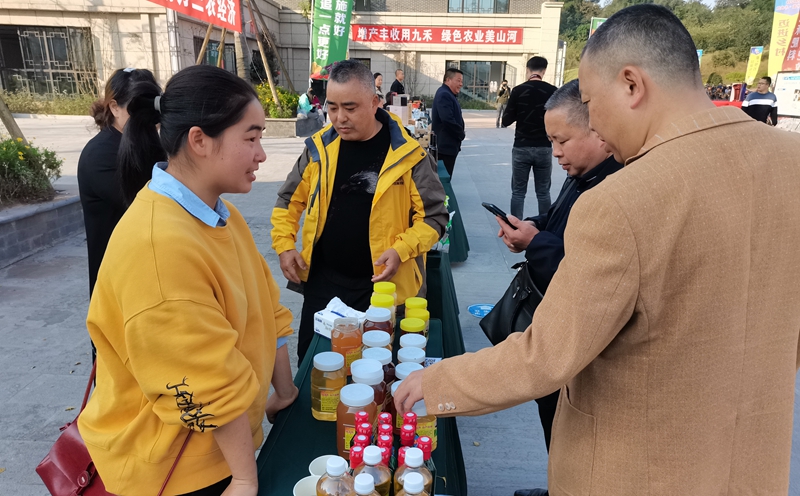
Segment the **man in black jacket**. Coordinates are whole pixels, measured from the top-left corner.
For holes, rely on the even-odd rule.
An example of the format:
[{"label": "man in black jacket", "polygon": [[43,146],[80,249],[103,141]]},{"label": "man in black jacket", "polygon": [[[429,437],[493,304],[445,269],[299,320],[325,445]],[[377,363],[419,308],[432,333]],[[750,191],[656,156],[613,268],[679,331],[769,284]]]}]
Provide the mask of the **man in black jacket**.
[{"label": "man in black jacket", "polygon": [[523,217],[524,204],[531,170],[533,171],[535,188],[538,204],[538,214],[545,214],[551,206],[550,192],[552,167],[551,146],[547,138],[544,122],[545,104],[557,88],[543,80],[548,63],[545,58],[537,56],[529,59],[526,65],[526,82],[515,87],[512,91],[502,119],[502,126],[507,127],[516,121],[515,139],[512,151],[512,189],[510,213],[519,218]]},{"label": "man in black jacket", "polygon": [[404,80],[404,71],[400,69],[395,70],[396,80],[391,84],[390,92],[397,94],[404,94],[406,93],[403,82]]},{"label": "man in black jacket", "polygon": [[457,97],[463,85],[463,72],[454,68],[448,68],[445,73],[443,85],[436,91],[431,111],[432,128],[437,140],[438,159],[442,160],[448,173],[452,177],[455,163],[457,156],[460,151],[461,143],[465,137],[463,116]]},{"label": "man in black jacket", "polygon": [[[511,215],[507,216],[517,230],[511,228],[498,218],[501,229],[498,234],[511,251],[516,253],[524,251],[532,279],[540,291],[544,294],[564,255],[564,233],[571,209],[582,193],[602,182],[606,177],[622,168],[607,149],[605,144],[594,131],[590,130],[588,109],[581,101],[578,80],[573,80],[556,91],[545,104],[546,113],[544,117],[548,139],[552,142],[553,154],[568,175],[560,194],[547,213],[522,221]],[[549,451],[551,431],[559,395],[558,391],[537,400],[546,444]],[[539,496],[548,494],[545,489],[519,490],[514,496]]]}]

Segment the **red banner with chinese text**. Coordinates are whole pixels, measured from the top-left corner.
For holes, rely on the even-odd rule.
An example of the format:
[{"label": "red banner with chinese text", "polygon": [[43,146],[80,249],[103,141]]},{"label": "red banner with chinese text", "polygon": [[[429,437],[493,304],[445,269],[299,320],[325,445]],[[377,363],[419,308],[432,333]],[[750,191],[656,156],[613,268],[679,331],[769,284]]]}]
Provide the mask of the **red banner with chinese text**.
[{"label": "red banner with chinese text", "polygon": [[522,45],[523,28],[502,28],[434,27],[367,25],[357,25],[353,24],[351,30],[353,40],[358,42],[373,43],[410,43],[433,44],[460,44],[483,45]]},{"label": "red banner with chinese text", "polygon": [[788,46],[785,50],[785,54],[782,66],[782,71],[800,71],[800,16],[799,16],[791,36]]},{"label": "red banner with chinese text", "polygon": [[173,10],[179,13],[219,27],[235,32],[241,32],[242,28],[241,23],[240,0],[147,0],[151,2]]}]

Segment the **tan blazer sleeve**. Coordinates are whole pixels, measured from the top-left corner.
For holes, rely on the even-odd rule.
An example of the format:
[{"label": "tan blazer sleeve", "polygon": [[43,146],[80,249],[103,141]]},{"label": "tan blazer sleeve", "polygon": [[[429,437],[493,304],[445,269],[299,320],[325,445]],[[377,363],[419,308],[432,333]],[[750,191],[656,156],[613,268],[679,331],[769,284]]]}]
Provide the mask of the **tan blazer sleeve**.
[{"label": "tan blazer sleeve", "polygon": [[635,239],[627,218],[614,200],[599,188],[585,193],[573,207],[565,234],[565,255],[530,326],[524,333],[514,333],[500,345],[473,353],[447,359],[426,369],[423,375],[423,393],[428,412],[437,415],[481,415],[508,408],[554,392],[576,375],[603,351],[631,318],[637,299],[639,279],[639,263]]}]

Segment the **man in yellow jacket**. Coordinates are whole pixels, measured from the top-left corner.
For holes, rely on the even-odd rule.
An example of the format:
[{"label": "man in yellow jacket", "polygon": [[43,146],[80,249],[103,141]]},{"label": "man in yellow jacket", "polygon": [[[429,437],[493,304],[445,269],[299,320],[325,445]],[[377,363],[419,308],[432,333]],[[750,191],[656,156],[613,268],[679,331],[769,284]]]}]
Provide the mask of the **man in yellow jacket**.
[{"label": "man in yellow jacket", "polygon": [[[271,218],[273,247],[279,255],[282,272],[289,281],[303,285],[304,303],[298,335],[298,357],[301,362],[313,337],[314,314],[325,307],[333,297],[339,297],[345,304],[362,311],[368,308],[373,282],[390,281],[396,284],[398,306],[409,297],[425,294],[424,255],[443,235],[449,215],[444,205],[445,193],[436,173],[436,163],[405,130],[399,119],[379,108],[381,103],[374,91],[374,81],[368,68],[354,59],[339,62],[331,71],[327,91],[327,103],[331,124],[305,141],[306,147],[282,186]],[[303,212],[302,251],[298,252],[296,243]]]}]

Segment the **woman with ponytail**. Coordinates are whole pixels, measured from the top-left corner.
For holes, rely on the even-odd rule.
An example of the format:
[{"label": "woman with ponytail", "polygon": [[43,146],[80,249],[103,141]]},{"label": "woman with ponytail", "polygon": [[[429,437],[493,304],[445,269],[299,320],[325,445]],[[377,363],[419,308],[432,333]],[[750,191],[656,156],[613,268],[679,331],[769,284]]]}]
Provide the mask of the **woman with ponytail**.
[{"label": "woman with ponytail", "polygon": [[[148,70],[128,68],[115,71],[106,85],[104,95],[92,105],[91,114],[100,132],[89,141],[82,151],[78,164],[78,184],[84,217],[88,254],[90,296],[93,291],[99,268],[111,234],[130,203],[123,193],[118,174],[117,163],[118,152],[122,133],[129,116],[127,108],[131,98],[131,88],[135,83],[144,82],[158,86],[152,73]],[[138,192],[150,178],[150,170],[149,169],[130,181],[130,187]]]},{"label": "woman with ponytail", "polygon": [[[279,289],[255,243],[244,218],[233,205],[219,197],[224,193],[249,193],[259,164],[267,158],[260,143],[265,116],[253,87],[222,69],[197,65],[180,71],[168,82],[163,93],[151,82],[135,84],[127,109],[130,116],[121,141],[119,162],[123,191],[134,192],[140,172],[152,169],[152,180],[138,192],[113,234],[99,273],[86,324],[97,349],[97,388],[77,424],[107,490],[118,495],[157,494],[187,438],[193,432],[163,494],[202,496],[257,495],[257,478],[254,452],[263,440],[261,425],[265,413],[270,421],[296,398],[285,340],[291,333],[292,314],[279,303]],[[276,391],[268,398],[271,383]]]}]

